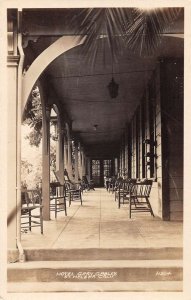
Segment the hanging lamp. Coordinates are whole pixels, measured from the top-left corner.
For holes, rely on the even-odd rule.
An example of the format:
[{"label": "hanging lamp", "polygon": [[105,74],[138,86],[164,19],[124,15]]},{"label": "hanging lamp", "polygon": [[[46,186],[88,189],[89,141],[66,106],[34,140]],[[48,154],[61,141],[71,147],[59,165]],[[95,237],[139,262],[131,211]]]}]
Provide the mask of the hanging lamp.
[{"label": "hanging lamp", "polygon": [[118,95],[119,84],[115,82],[113,75],[113,51],[111,48],[111,52],[112,68],[112,78],[110,82],[107,87],[108,87],[109,93],[109,94],[112,99],[117,97]]}]

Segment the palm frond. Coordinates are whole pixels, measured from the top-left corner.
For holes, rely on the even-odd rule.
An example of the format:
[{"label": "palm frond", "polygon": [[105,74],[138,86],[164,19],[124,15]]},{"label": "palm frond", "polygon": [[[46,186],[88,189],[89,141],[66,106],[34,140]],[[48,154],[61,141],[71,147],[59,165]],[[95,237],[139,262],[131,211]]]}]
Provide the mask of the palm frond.
[{"label": "palm frond", "polygon": [[95,54],[92,53],[99,50],[96,50],[99,46],[98,40],[101,38],[104,38],[109,48],[115,57],[118,56],[125,44],[122,47],[122,42],[125,39],[116,39],[116,37],[123,36],[128,28],[129,22],[129,15],[128,9],[116,8],[90,8],[88,9],[83,9],[81,13],[80,13],[78,17],[81,23],[79,27],[79,22],[77,22],[78,26],[76,29],[76,34],[81,34],[82,36],[86,35],[86,39],[84,44],[82,48],[84,53],[85,53],[86,59],[92,62],[93,56],[95,59]]},{"label": "palm frond", "polygon": [[[86,8],[81,11],[77,17],[78,19],[76,33],[80,35],[80,40],[85,34],[86,38],[82,48],[84,52],[86,59],[90,61],[93,65],[98,52],[98,48],[104,43],[97,42],[103,37],[107,45],[111,52],[112,57],[115,59],[127,48],[135,52],[139,51],[140,55],[151,54],[155,51],[160,42],[162,33],[163,33],[172,26],[173,22],[178,18],[183,9],[184,8],[158,8],[149,10],[134,8]],[[75,24],[72,20],[72,27]]]},{"label": "palm frond", "polygon": [[183,10],[180,8],[157,8],[149,11],[136,9],[134,12],[134,21],[129,27],[126,33],[126,46],[130,49],[134,51],[139,49],[139,54],[151,54],[155,51],[161,40],[161,34],[170,28],[174,22],[178,17]]}]

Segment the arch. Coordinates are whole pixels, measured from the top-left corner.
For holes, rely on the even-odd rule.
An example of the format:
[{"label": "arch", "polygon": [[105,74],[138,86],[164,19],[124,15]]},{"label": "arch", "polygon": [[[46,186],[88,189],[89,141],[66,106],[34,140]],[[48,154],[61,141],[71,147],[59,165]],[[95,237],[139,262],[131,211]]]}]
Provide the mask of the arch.
[{"label": "arch", "polygon": [[23,78],[22,87],[22,103],[21,108],[22,114],[23,114],[25,106],[26,106],[29,96],[34,85],[37,80],[41,74],[46,68],[49,64],[59,56],[69,50],[84,43],[85,37],[83,39],[79,40],[79,36],[63,36],[57,40],[41,53],[34,61],[28,70]]}]

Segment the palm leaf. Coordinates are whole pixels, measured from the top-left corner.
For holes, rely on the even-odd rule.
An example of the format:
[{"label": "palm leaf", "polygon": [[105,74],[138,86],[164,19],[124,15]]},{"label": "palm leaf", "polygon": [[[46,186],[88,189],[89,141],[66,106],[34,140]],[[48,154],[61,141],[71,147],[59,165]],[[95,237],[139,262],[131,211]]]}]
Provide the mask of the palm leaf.
[{"label": "palm leaf", "polygon": [[[96,59],[99,47],[103,48],[103,44],[106,42],[113,58],[116,59],[126,48],[136,52],[139,51],[140,55],[151,54],[155,51],[161,40],[161,34],[167,30],[179,16],[183,9],[184,8],[158,8],[150,10],[147,10],[135,8],[87,8],[82,10],[77,17],[78,21],[75,23],[77,24],[76,33],[80,35],[80,39],[86,35],[86,39],[82,48],[85,56],[87,60],[94,64]],[[102,43],[98,42],[102,36],[106,40]],[[72,19],[72,26],[75,25]]]},{"label": "palm leaf", "polygon": [[[96,56],[93,52],[98,50],[100,44],[102,44],[97,41],[101,38],[104,38],[108,46],[112,53],[116,56],[121,52],[122,47],[121,43],[122,39],[116,39],[116,36],[123,36],[128,28],[129,22],[129,13],[127,13],[127,9],[117,8],[90,8],[88,9],[83,9],[81,13],[78,15],[79,21],[75,23],[78,24],[76,30],[76,34],[81,34],[82,36],[87,35],[86,39],[82,48],[85,55],[86,59],[94,63],[93,58],[94,60]],[[78,22],[81,22],[80,27]],[[123,47],[126,45],[124,43]]]},{"label": "palm leaf", "polygon": [[138,49],[140,54],[151,54],[155,51],[161,40],[161,34],[170,28],[174,22],[180,14],[182,10],[181,8],[164,8],[160,9],[154,9],[150,11],[140,10],[136,9],[134,12],[134,21],[129,27],[126,33],[126,46],[130,49],[134,51]]}]

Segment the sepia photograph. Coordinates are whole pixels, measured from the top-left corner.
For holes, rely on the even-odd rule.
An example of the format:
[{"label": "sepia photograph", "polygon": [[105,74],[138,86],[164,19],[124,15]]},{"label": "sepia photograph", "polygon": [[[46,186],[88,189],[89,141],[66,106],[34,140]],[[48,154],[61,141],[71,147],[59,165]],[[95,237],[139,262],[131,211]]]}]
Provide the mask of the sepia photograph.
[{"label": "sepia photograph", "polygon": [[114,298],[124,295],[124,299],[138,293],[143,299],[154,294],[166,300],[172,294],[174,299],[183,299],[185,290],[185,259],[187,252],[185,245],[185,180],[190,181],[185,174],[185,143],[191,136],[185,129],[185,70],[191,63],[184,64],[188,56],[185,51],[187,31],[186,20],[190,7],[189,2],[162,1],[158,4],[150,1],[95,2],[89,3],[81,1],[30,2],[24,1],[6,1],[2,7],[4,20],[3,27],[3,49],[6,56],[4,85],[5,111],[2,121],[6,125],[2,131],[2,159],[1,170],[2,174],[3,215],[6,219],[3,249],[6,259],[2,272],[5,276],[3,287],[8,300],[14,296],[20,299],[32,299],[46,293],[42,298],[72,295],[78,299],[91,295],[98,299],[107,294]]}]

